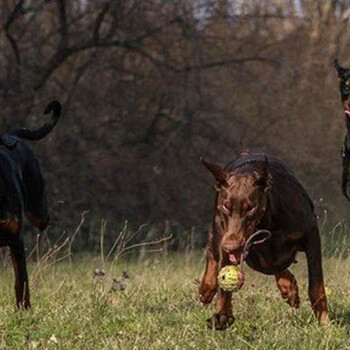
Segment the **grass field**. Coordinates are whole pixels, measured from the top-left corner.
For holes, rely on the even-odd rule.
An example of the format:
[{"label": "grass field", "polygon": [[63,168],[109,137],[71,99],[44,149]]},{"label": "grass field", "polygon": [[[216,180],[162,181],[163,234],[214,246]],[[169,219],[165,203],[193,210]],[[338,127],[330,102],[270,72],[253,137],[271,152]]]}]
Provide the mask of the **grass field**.
[{"label": "grass field", "polygon": [[[155,254],[147,256],[141,260],[122,261],[112,267],[107,265],[105,277],[93,278],[95,268],[100,268],[100,258],[85,257],[71,264],[66,261],[49,266],[34,264],[30,266],[32,302],[32,310],[16,312],[13,288],[13,275],[11,266],[1,268],[0,319],[0,349],[270,349],[350,349],[350,258],[346,258],[347,248],[324,259],[326,285],[330,289],[329,302],[332,321],[330,326],[320,328],[313,318],[307,296],[307,278],[305,260],[302,254],[298,257],[298,263],[292,267],[299,283],[302,305],[297,315],[292,315],[288,306],[281,299],[273,277],[264,276],[246,268],[246,285],[234,297],[234,314],[237,320],[229,330],[222,332],[208,331],[204,322],[214,311],[214,305],[205,309],[197,300],[197,280],[204,269],[204,254],[199,252],[166,256]],[[124,268],[130,275],[125,291],[111,290],[112,278],[120,276]]]}]

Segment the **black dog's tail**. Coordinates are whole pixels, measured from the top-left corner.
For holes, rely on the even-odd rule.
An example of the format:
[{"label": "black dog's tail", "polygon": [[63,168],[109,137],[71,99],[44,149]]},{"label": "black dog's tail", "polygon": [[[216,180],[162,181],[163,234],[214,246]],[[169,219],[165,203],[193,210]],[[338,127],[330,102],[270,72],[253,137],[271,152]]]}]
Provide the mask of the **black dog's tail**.
[{"label": "black dog's tail", "polygon": [[50,133],[57,123],[61,114],[62,107],[59,101],[54,100],[49,103],[46,107],[44,111],[45,115],[52,112],[52,116],[50,120],[41,127],[37,129],[32,130],[24,128],[19,129],[11,131],[6,135],[13,136],[21,138],[28,140],[39,140],[43,138]]}]

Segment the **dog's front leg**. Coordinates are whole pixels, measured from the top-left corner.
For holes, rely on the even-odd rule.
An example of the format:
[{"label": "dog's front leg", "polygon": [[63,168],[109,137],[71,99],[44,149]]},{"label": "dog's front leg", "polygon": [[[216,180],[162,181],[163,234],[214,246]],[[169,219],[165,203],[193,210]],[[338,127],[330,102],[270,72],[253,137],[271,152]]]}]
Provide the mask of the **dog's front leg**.
[{"label": "dog's front leg", "polygon": [[[207,320],[207,324],[208,328],[218,330],[223,330],[231,326],[234,322],[234,318],[232,312],[232,292],[226,292],[220,289],[219,290],[219,294],[217,304],[218,312],[213,315],[212,317]],[[221,269],[229,264],[229,259],[227,254],[221,251],[221,255],[219,267]]]},{"label": "dog's front leg", "polygon": [[203,304],[208,304],[211,302],[217,291],[218,285],[217,281],[218,273],[219,257],[217,253],[217,247],[215,238],[214,233],[210,230],[208,237],[208,244],[206,253],[207,255],[207,259],[205,272],[202,279],[199,289],[200,299]]}]

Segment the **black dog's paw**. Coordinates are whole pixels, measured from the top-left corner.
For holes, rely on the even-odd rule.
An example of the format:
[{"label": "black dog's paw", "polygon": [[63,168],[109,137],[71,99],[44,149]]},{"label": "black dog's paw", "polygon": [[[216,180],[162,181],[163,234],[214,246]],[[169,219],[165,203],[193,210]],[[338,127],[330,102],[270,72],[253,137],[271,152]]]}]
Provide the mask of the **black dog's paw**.
[{"label": "black dog's paw", "polygon": [[223,314],[215,313],[211,318],[207,319],[207,327],[213,330],[224,330],[228,328],[234,323],[235,319],[233,315],[231,314]]}]

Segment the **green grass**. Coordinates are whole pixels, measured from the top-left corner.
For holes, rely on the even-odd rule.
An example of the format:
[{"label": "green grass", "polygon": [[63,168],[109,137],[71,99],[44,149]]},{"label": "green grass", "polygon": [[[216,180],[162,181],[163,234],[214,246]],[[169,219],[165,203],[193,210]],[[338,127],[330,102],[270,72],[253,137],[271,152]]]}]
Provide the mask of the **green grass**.
[{"label": "green grass", "polygon": [[[322,327],[314,320],[307,296],[307,278],[305,260],[300,253],[299,263],[291,267],[299,282],[302,304],[297,315],[292,315],[288,306],[281,299],[273,277],[264,276],[246,268],[246,283],[242,290],[234,295],[234,314],[237,320],[231,328],[223,332],[217,332],[206,329],[205,321],[214,311],[214,305],[206,308],[198,302],[196,278],[200,277],[204,267],[204,254],[197,253],[184,255],[178,254],[167,257],[153,255],[142,262],[123,262],[108,270],[106,276],[97,281],[93,279],[93,270],[99,266],[99,259],[84,259],[71,265],[65,262],[51,266],[39,272],[35,265],[30,267],[31,275],[32,310],[16,312],[14,305],[12,268],[1,269],[0,318],[0,349],[270,349],[350,349],[350,258],[329,257],[324,260],[326,283],[332,292],[329,299],[332,322],[330,326]],[[131,277],[125,291],[111,291],[112,277],[119,276],[123,269],[127,269]]]}]

